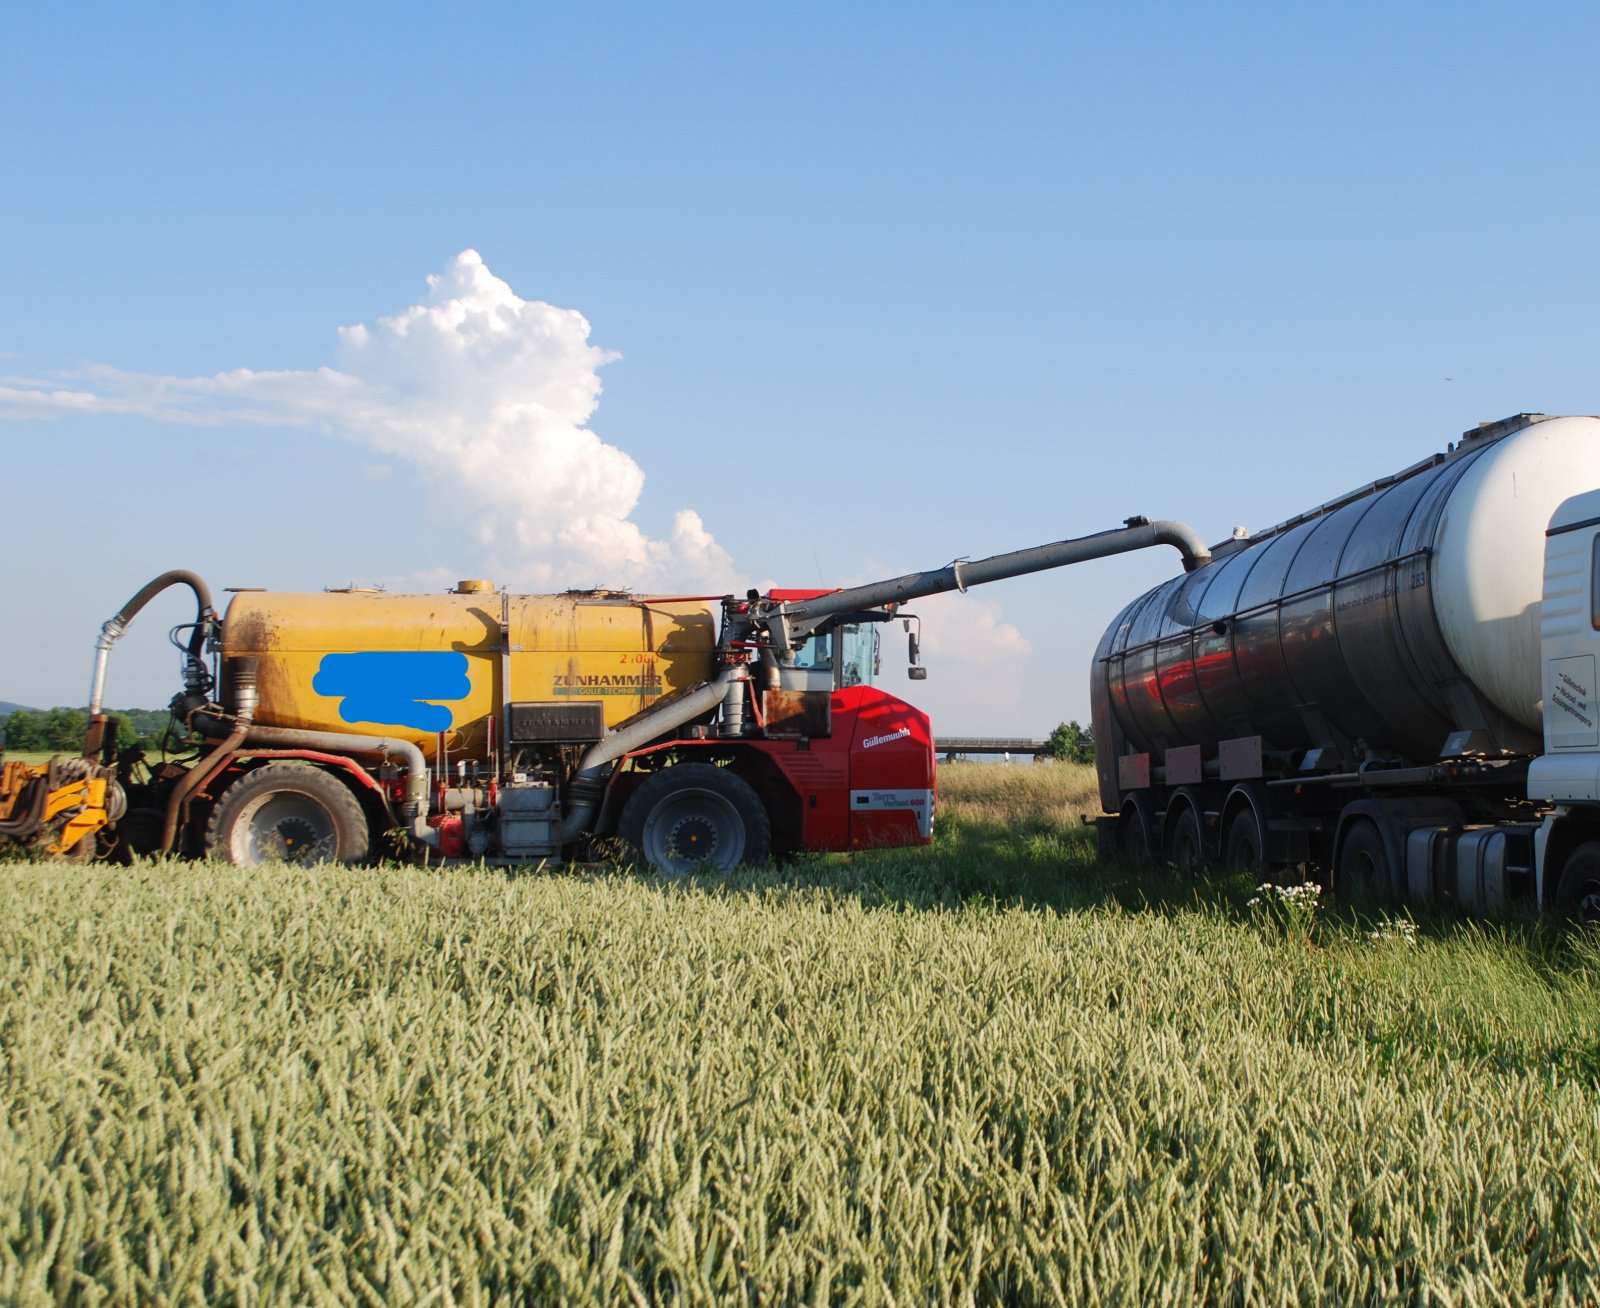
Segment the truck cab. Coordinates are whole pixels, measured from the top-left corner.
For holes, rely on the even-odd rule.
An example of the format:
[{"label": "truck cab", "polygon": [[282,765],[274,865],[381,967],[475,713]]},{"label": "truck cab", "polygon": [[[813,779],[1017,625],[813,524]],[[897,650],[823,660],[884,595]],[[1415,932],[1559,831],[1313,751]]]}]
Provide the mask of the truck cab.
[{"label": "truck cab", "polygon": [[1540,826],[1535,842],[1540,902],[1591,920],[1600,920],[1600,692],[1597,688],[1597,657],[1600,653],[1600,491],[1589,491],[1564,501],[1553,515],[1546,536],[1544,587],[1540,627],[1543,701],[1544,753],[1529,764],[1527,797],[1553,806]]}]

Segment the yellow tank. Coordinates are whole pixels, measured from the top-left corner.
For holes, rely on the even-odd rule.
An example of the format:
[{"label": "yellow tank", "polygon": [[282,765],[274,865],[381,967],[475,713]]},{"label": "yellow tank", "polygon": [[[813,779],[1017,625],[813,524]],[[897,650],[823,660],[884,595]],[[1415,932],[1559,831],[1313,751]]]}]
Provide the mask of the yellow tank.
[{"label": "yellow tank", "polygon": [[[408,595],[356,591],[308,594],[240,591],[224,617],[223,660],[253,657],[257,662],[257,724],[408,738],[432,756],[442,729],[450,751],[480,749],[486,741],[486,719],[507,702],[552,706],[599,705],[606,729],[711,675],[717,632],[714,602],[594,593],[504,596],[463,586],[464,594]],[[502,601],[510,629],[509,688],[502,693]],[[577,711],[593,722],[594,708]]]}]

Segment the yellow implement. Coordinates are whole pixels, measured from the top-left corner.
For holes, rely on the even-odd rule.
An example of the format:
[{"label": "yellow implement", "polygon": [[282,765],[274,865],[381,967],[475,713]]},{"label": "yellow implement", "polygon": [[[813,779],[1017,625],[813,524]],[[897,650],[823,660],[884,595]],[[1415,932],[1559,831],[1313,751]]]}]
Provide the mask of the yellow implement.
[{"label": "yellow implement", "polygon": [[95,850],[94,834],[121,815],[112,810],[121,807],[121,791],[114,781],[114,771],[86,758],[58,757],[38,765],[19,762],[0,763],[0,844],[19,844],[45,856],[89,857]]}]

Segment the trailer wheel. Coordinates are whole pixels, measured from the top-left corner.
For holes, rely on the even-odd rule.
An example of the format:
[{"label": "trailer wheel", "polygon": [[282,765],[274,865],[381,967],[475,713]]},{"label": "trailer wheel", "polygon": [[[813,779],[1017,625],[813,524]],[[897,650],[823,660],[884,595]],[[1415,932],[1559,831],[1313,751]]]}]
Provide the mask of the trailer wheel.
[{"label": "trailer wheel", "polygon": [[682,875],[706,866],[725,872],[740,864],[760,863],[768,858],[771,845],[770,819],[757,794],[747,783],[727,769],[704,763],[679,763],[653,775],[637,789],[624,806],[617,833],[637,852],[642,862],[668,875]]},{"label": "trailer wheel", "polygon": [[1116,831],[1118,855],[1126,866],[1133,869],[1146,869],[1151,861],[1148,843],[1142,821],[1137,811],[1129,810],[1119,819]]},{"label": "trailer wheel", "polygon": [[1229,823],[1224,846],[1224,865],[1230,869],[1247,872],[1253,876],[1261,876],[1265,871],[1262,834],[1254,810],[1247,806],[1240,809]]},{"label": "trailer wheel", "polygon": [[1587,925],[1600,924],[1600,841],[1591,840],[1578,845],[1568,857],[1561,871],[1555,897],[1555,908],[1558,915]]},{"label": "trailer wheel", "polygon": [[215,805],[206,829],[206,852],[240,867],[272,862],[311,864],[328,862],[359,863],[367,857],[370,838],[367,820],[355,796],[340,780],[323,769],[299,763],[272,763],[250,772],[228,788]]},{"label": "trailer wheel", "polygon": [[1397,884],[1382,834],[1374,822],[1364,818],[1352,822],[1345,832],[1338,852],[1334,885],[1336,893],[1341,900],[1352,903],[1388,903],[1399,898]]},{"label": "trailer wheel", "polygon": [[1168,841],[1167,857],[1170,864],[1183,876],[1195,876],[1202,870],[1205,862],[1202,831],[1199,819],[1193,808],[1185,807],[1177,819]]}]

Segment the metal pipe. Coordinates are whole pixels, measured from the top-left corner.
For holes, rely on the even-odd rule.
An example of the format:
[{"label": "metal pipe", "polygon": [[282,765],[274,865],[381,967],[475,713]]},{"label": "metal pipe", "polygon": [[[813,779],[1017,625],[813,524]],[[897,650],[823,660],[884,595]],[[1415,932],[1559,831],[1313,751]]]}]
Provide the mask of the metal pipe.
[{"label": "metal pipe", "polygon": [[1176,521],[1132,518],[1121,528],[972,561],[958,561],[942,569],[907,574],[900,577],[838,591],[812,599],[774,606],[790,624],[801,625],[837,614],[870,609],[952,590],[964,591],[972,586],[1164,544],[1174,546],[1182,553],[1185,571],[1193,571],[1211,562],[1210,550],[1194,530]]},{"label": "metal pipe", "polygon": [[150,581],[130,598],[119,611],[102,625],[91,684],[89,714],[91,718],[101,712],[105,674],[110,650],[126,631],[133,619],[154,596],[174,584],[188,585],[194,592],[198,605],[195,630],[191,636],[188,652],[191,667],[200,666],[208,619],[213,615],[211,596],[205,581],[192,571],[179,569],[166,572]]},{"label": "metal pipe", "polygon": [[408,824],[409,834],[419,842],[437,847],[439,833],[428,825],[428,771],[425,758],[418,746],[408,740],[291,728],[252,726],[244,740],[244,746],[263,745],[278,748],[302,748],[337,754],[398,755],[404,759],[407,770],[405,799],[400,815]]},{"label": "metal pipe", "polygon": [[[584,755],[571,785],[575,800],[556,832],[556,842],[563,844],[578,837],[587,829],[603,795],[603,769],[615,760],[715,708],[727,694],[730,681],[746,671],[742,668],[729,668],[714,679],[643,714],[592,745]],[[346,754],[396,754],[404,757],[408,771],[405,819],[413,838],[436,848],[440,840],[437,830],[427,825],[428,789],[426,761],[419,748],[410,741],[298,729],[252,726],[243,744],[296,747]]]},{"label": "metal pipe", "polygon": [[721,705],[718,735],[724,738],[740,738],[744,733],[745,705],[751,678],[747,666],[735,665],[729,669],[726,693]]},{"label": "metal pipe", "polygon": [[170,853],[174,842],[180,817],[192,795],[222,770],[242,743],[251,726],[257,703],[255,658],[245,658],[238,661],[233,677],[235,689],[236,713],[234,723],[228,735],[211,754],[191,768],[177,783],[169,796],[165,812],[161,849],[163,856]]},{"label": "metal pipe", "polygon": [[587,830],[603,794],[603,769],[617,759],[698,717],[715,709],[724,699],[732,682],[749,675],[743,666],[724,668],[716,678],[655,707],[608,734],[585,752],[569,787],[570,806],[556,831],[556,843],[563,844],[575,839]]}]

